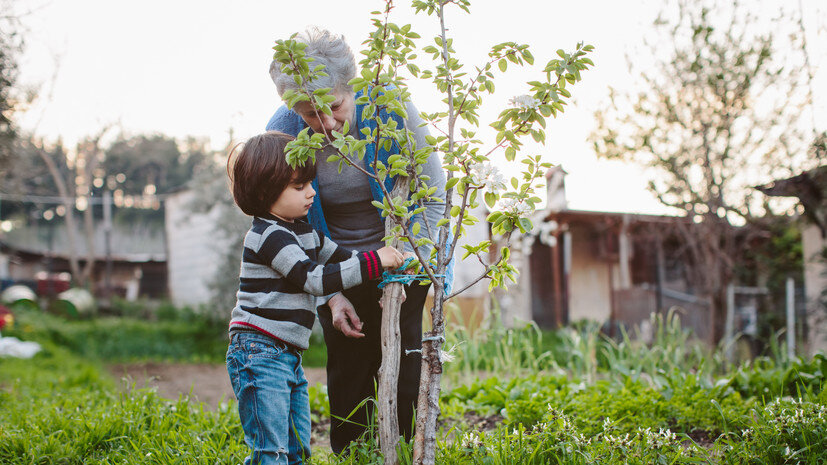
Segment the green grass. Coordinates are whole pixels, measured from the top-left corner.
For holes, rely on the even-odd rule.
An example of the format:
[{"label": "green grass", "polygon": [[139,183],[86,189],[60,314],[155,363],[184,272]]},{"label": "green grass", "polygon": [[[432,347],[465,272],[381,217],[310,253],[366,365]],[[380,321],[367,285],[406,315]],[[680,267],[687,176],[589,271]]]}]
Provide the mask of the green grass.
[{"label": "green grass", "polygon": [[203,405],[184,398],[172,401],[159,398],[153,391],[131,389],[124,392],[118,390],[97,364],[81,360],[64,349],[49,344],[32,360],[0,359],[0,461],[4,464],[110,464],[114,463],[191,464],[238,463],[247,454],[238,439],[242,435],[234,407],[226,405],[214,411],[206,410]]},{"label": "green grass", "polygon": [[[82,358],[108,363],[117,363],[149,361],[181,362],[224,363],[228,342],[226,322],[207,318],[200,318],[186,308],[177,312],[170,306],[162,306],[155,312],[141,312],[131,307],[124,313],[131,316],[102,316],[90,319],[72,320],[30,308],[14,308],[15,324],[11,330],[4,331],[3,335],[44,344],[50,343],[63,347]],[[310,367],[323,367],[326,363],[326,351],[323,339],[320,335],[313,338],[310,349],[303,354],[304,365]],[[138,317],[142,315],[154,318],[150,320]]]},{"label": "green grass", "polygon": [[[827,463],[827,357],[819,355],[811,359],[768,357],[733,366],[724,363],[720,351],[703,351],[691,343],[690,337],[669,314],[656,322],[655,345],[649,346],[624,335],[616,341],[605,337],[594,326],[586,325],[545,333],[530,325],[520,328],[490,327],[491,331],[472,334],[456,326],[448,338],[461,343],[446,371],[453,387],[442,392],[442,420],[436,463],[453,465],[630,463],[634,464],[711,463],[732,464]],[[164,400],[151,390],[119,388],[102,367],[113,360],[221,361],[227,344],[223,326],[211,334],[211,325],[171,318],[151,322],[132,317],[71,321],[40,313],[20,312],[13,330],[3,334],[40,342],[45,349],[31,360],[0,359],[0,464],[105,464],[124,463],[193,464],[240,463],[247,453],[233,401],[212,409],[184,397]],[[353,446],[348,456],[332,457],[327,450],[314,450],[313,464],[381,464],[382,460],[375,442],[369,438]],[[326,388],[316,385],[310,390],[314,422],[329,416]],[[402,463],[410,463],[410,445],[401,447]]]}]

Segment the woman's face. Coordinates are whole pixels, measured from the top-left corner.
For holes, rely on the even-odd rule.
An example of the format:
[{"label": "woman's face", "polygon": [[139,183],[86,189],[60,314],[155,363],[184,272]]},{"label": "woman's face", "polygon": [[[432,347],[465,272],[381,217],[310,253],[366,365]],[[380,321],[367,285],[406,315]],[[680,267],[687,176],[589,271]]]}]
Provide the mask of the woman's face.
[{"label": "woman's face", "polygon": [[331,105],[332,114],[328,115],[316,109],[310,102],[301,102],[295,105],[293,109],[308,125],[314,132],[323,133],[332,136],[332,131],[342,132],[344,122],[347,121],[350,127],[353,127],[355,115],[355,103],[353,94],[346,91],[334,91],[330,94],[337,98]]}]

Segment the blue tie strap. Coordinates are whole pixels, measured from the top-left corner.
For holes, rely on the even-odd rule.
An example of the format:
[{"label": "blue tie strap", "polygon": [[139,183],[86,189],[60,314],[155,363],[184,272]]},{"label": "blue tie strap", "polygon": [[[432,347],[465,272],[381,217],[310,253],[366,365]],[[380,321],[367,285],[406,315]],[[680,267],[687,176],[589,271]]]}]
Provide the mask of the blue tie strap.
[{"label": "blue tie strap", "polygon": [[[426,274],[409,274],[403,273],[414,259],[410,257],[405,260],[402,266],[401,266],[392,272],[387,271],[383,272],[382,281],[378,284],[378,288],[380,289],[384,288],[387,284],[395,282],[407,285],[417,280],[430,279],[430,277]],[[437,274],[433,276],[445,278],[445,274]]]}]

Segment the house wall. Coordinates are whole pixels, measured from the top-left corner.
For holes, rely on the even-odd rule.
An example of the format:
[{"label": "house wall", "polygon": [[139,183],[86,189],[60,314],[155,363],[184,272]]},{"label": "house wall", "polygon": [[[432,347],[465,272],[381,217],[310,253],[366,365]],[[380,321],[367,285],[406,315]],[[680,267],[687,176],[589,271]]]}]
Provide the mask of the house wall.
[{"label": "house wall", "polygon": [[827,288],[827,265],[820,258],[821,251],[827,244],[822,236],[818,226],[810,225],[802,232],[803,252],[805,263],[805,282],[809,333],[808,338],[809,352],[813,354],[819,351],[827,354],[827,313],[822,302],[822,294]]},{"label": "house wall", "polygon": [[207,302],[210,296],[209,284],[221,259],[222,252],[228,247],[228,240],[219,237],[216,226],[218,219],[218,210],[214,208],[207,214],[193,213],[188,205],[193,198],[193,192],[185,191],[167,198],[165,211],[166,217],[166,229],[168,248],[168,281],[170,297],[175,305],[195,305]]},{"label": "house wall", "polygon": [[28,280],[33,280],[36,273],[42,271],[46,270],[45,266],[39,261],[34,262],[21,260],[12,258],[9,262],[8,273],[4,278],[15,281]]},{"label": "house wall", "polygon": [[610,316],[611,297],[610,290],[610,264],[599,257],[591,231],[587,227],[576,225],[571,225],[572,253],[571,271],[569,285],[569,321],[573,322],[578,320],[587,319],[602,322],[607,321]]}]

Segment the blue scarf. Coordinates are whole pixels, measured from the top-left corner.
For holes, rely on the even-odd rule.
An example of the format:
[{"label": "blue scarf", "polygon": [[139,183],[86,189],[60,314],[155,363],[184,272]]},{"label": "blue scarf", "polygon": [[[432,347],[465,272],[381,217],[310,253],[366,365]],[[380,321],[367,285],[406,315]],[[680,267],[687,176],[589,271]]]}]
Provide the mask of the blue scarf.
[{"label": "blue scarf", "polygon": [[[283,105],[276,112],[267,124],[266,130],[276,130],[296,137],[307,125],[299,115]],[[330,237],[330,233],[322,209],[320,196],[316,196],[308,214],[308,221],[316,229],[322,232],[325,236]],[[364,127],[374,131],[377,127],[377,121],[372,118],[362,118],[365,104],[358,104],[355,110],[357,117],[357,129],[360,138]],[[363,161],[365,169],[370,173],[375,174],[372,164],[376,151],[376,144],[367,144]],[[400,148],[394,140],[390,151],[379,146],[378,158],[385,166],[389,166],[388,159],[391,155],[399,153]],[[375,179],[369,178],[369,184],[374,200],[383,203],[384,195],[379,184]],[[390,119],[394,120],[399,128],[404,128],[404,121],[397,115],[381,109],[379,115],[384,123]],[[391,193],[397,177],[387,176],[384,181],[384,185],[387,191]],[[318,179],[314,179],[311,186],[319,193]],[[363,95],[364,91],[358,91],[355,96],[356,101]],[[381,210],[377,209],[377,211],[381,218]]]}]

